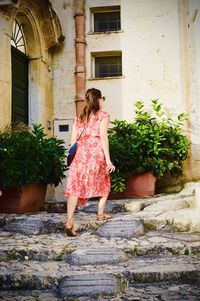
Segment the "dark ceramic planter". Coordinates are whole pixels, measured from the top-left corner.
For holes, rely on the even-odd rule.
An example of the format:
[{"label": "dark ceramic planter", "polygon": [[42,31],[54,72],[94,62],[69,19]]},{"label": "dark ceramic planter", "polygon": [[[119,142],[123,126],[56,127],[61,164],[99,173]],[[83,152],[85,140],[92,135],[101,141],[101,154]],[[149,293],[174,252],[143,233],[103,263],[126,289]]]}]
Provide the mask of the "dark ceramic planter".
[{"label": "dark ceramic planter", "polygon": [[44,204],[47,187],[47,185],[28,184],[30,185],[25,185],[23,186],[21,191],[20,191],[15,187],[11,187],[7,189],[3,190],[1,190],[2,192],[0,196],[0,213],[16,213],[37,212],[42,210]]},{"label": "dark ceramic planter", "polygon": [[147,173],[142,173],[138,175],[134,175],[129,177],[126,181],[125,184],[126,188],[124,192],[120,193],[110,193],[109,198],[110,199],[122,199],[138,197],[147,196],[151,196],[155,194],[155,190],[156,178],[151,172],[145,172]]}]

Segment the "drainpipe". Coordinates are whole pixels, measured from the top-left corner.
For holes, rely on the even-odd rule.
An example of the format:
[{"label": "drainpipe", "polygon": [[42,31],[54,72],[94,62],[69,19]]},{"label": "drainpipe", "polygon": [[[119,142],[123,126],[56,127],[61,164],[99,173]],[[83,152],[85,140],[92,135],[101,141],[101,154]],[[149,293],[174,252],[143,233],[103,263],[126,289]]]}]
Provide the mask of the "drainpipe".
[{"label": "drainpipe", "polygon": [[85,48],[86,44],[85,35],[85,1],[83,0],[75,0],[75,44],[76,60],[75,75],[75,79],[76,93],[75,98],[76,110],[76,114],[80,113],[84,105],[85,85],[85,76],[86,72],[85,63]]},{"label": "drainpipe", "polygon": [[[180,20],[180,26],[182,37],[181,35],[182,41],[181,39],[182,46],[181,44],[182,54],[182,66],[183,82],[185,102],[186,114],[190,115],[191,108],[190,97],[190,62],[189,57],[190,59],[189,52],[189,31],[188,26],[189,22],[188,17],[189,5],[189,1],[187,0],[179,0]],[[192,178],[192,157],[189,157],[186,161],[186,176],[187,180],[191,180]],[[187,121],[186,128],[186,133],[189,139],[190,141],[191,139],[191,126],[190,121]]]}]

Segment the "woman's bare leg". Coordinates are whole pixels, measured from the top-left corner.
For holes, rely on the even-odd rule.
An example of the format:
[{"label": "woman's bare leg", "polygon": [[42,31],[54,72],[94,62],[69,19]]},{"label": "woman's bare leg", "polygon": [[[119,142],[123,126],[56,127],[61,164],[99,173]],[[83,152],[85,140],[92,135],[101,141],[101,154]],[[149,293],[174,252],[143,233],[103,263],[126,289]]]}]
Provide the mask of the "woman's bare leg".
[{"label": "woman's bare leg", "polygon": [[105,197],[106,196],[102,197],[99,199],[98,210],[98,216],[100,216],[104,214],[106,201],[107,201],[107,196]]},{"label": "woman's bare leg", "polygon": [[67,205],[67,224],[73,225],[74,221],[74,212],[77,205],[78,199],[78,197],[76,196],[70,195],[68,196]]}]

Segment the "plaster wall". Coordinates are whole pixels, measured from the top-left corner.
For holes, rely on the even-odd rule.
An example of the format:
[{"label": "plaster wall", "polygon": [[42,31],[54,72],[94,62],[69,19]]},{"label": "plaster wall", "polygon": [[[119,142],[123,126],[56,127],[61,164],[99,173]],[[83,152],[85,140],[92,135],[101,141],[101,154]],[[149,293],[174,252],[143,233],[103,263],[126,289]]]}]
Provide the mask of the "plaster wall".
[{"label": "plaster wall", "polygon": [[[179,13],[178,1],[173,0],[165,1],[153,0],[149,1],[145,0],[107,1],[102,1],[86,0],[86,22],[87,44],[86,56],[87,58],[87,87],[94,86],[100,88],[108,99],[105,105],[105,109],[111,113],[111,119],[116,118],[121,118],[130,120],[133,116],[133,103],[140,99],[144,100],[148,105],[151,99],[159,98],[171,113],[176,112],[181,112],[185,110],[184,102],[181,96],[181,69]],[[91,57],[91,52],[109,51],[113,51],[118,50],[122,52],[122,68],[123,76],[117,79],[103,80],[99,80],[91,79],[92,62]],[[90,7],[120,5],[121,7],[121,32],[106,34],[87,34],[90,30],[91,16]]]},{"label": "plaster wall", "polygon": [[75,78],[74,74],[75,70],[75,45],[74,41],[75,37],[74,18],[74,1],[60,1],[52,0],[51,2],[53,7],[59,18],[62,28],[62,32],[65,37],[63,47],[57,50],[53,54],[53,87],[54,109],[54,119],[70,118],[74,118],[75,114],[75,106],[74,102],[75,90]]},{"label": "plaster wall", "polygon": [[[67,149],[70,143],[73,121],[76,114],[75,99],[75,68],[76,64],[75,55],[75,29],[74,14],[75,12],[74,1],[61,1],[51,0],[52,6],[60,20],[63,35],[66,36],[62,47],[53,52],[52,68],[53,76],[52,90],[53,98],[53,126],[54,136],[65,141],[65,146]],[[64,193],[67,179],[64,179],[60,185],[49,193],[49,198],[62,199],[64,198]],[[68,125],[68,131],[62,133],[58,127],[63,125]],[[65,173],[68,175],[68,172]]]},{"label": "plaster wall", "polygon": [[122,35],[124,76],[125,76],[122,86],[123,119],[131,119],[134,102],[141,99],[148,105],[151,99],[159,98],[170,113],[184,111],[185,107],[181,96],[180,67],[181,63],[180,52],[180,39],[179,22],[178,1],[171,0],[169,1],[147,0],[133,1],[129,0],[122,4],[122,26],[124,29],[124,35]]},{"label": "plaster wall", "polygon": [[200,37],[199,33],[200,25],[200,1],[196,0],[190,0],[188,3],[188,29],[189,37],[188,41],[189,47],[188,46],[189,52],[189,74],[190,80],[189,85],[190,107],[190,135],[192,143],[191,148],[191,167],[192,175],[195,179],[200,177]]},{"label": "plaster wall", "polygon": [[122,46],[121,42],[123,33],[122,31],[106,34],[100,33],[102,34],[94,33],[92,31],[92,15],[90,9],[95,7],[112,6],[120,5],[121,1],[112,0],[106,1],[104,0],[100,1],[90,0],[86,0],[85,6],[86,24],[86,40],[87,44],[86,51],[86,89],[93,87],[100,89],[102,93],[106,98],[104,105],[104,109],[109,112],[111,119],[119,118],[123,118],[123,105],[122,101],[125,97],[122,97],[122,81],[126,79],[124,77],[99,79],[94,79],[94,70],[92,54],[97,52],[114,51],[122,51]]}]

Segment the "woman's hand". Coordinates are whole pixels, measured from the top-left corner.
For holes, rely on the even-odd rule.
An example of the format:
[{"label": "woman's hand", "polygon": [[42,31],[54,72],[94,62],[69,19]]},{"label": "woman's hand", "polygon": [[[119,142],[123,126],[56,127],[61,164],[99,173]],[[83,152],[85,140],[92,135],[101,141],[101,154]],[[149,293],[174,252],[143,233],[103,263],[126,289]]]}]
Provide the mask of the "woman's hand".
[{"label": "woman's hand", "polygon": [[111,172],[110,173],[115,171],[115,167],[111,161],[109,160],[106,161],[107,167],[106,166],[107,171]]}]

